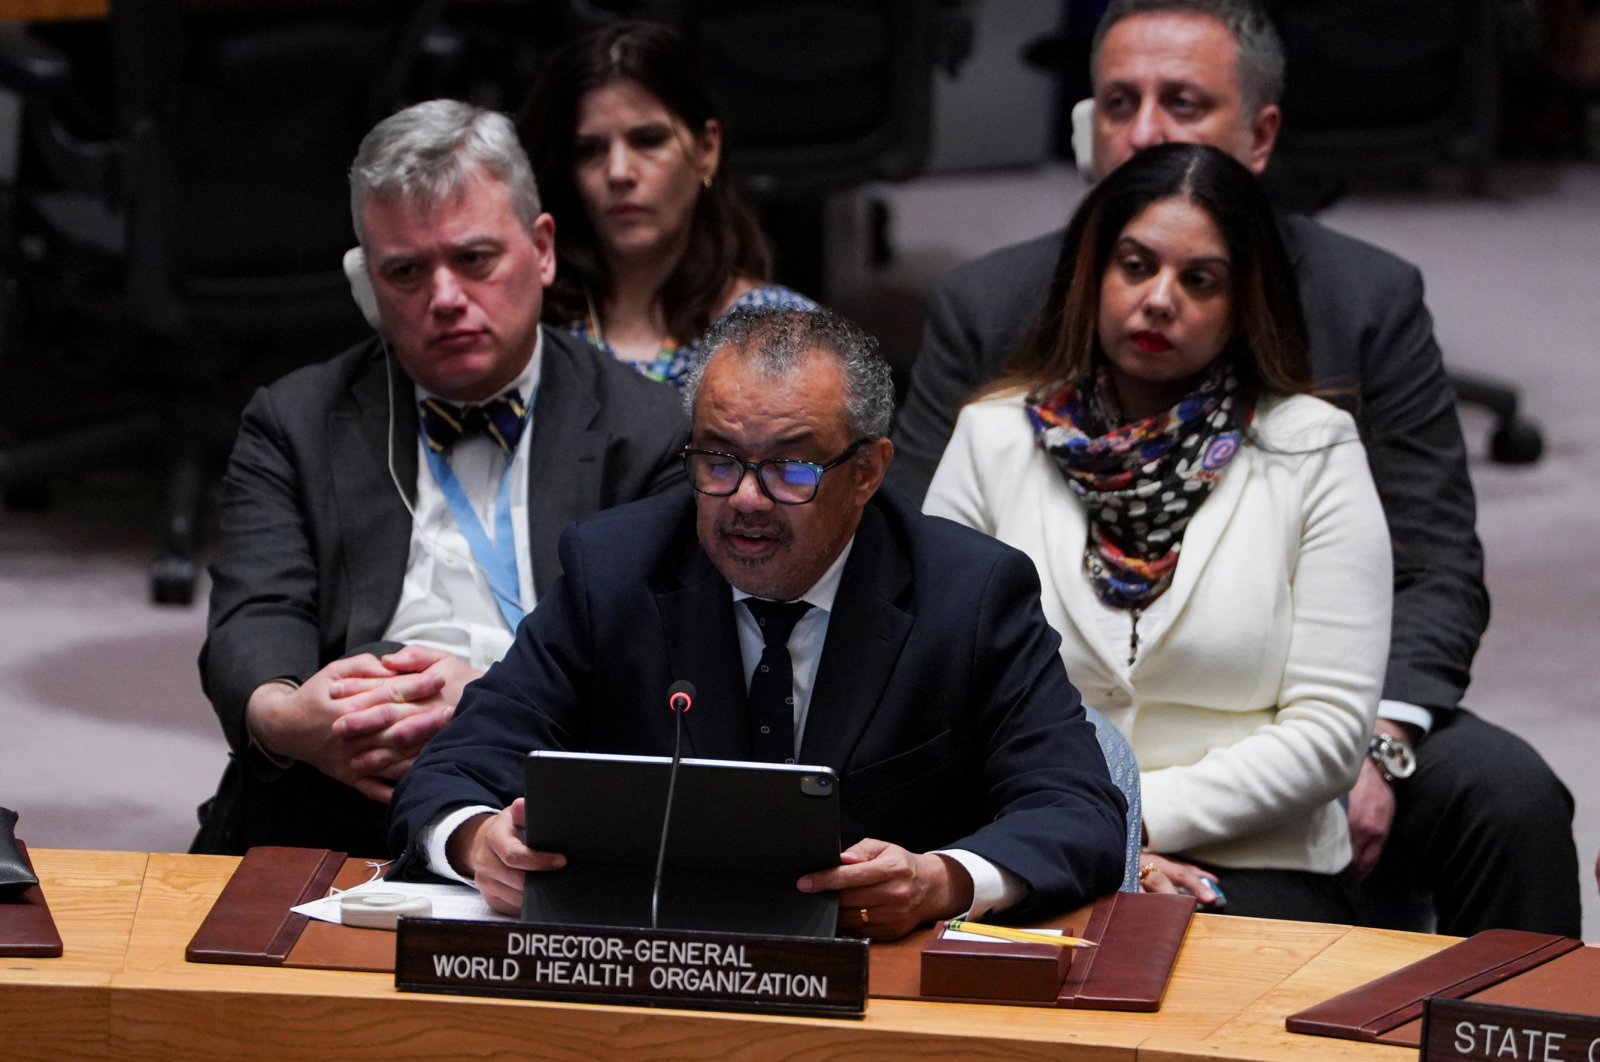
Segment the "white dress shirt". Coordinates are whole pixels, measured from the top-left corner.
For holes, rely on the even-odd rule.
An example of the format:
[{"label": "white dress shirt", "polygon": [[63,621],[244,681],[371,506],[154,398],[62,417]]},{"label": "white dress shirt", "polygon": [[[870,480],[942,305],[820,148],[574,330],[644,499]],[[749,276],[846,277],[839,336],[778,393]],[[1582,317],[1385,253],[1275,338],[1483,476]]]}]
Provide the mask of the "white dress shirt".
[{"label": "white dress shirt", "polygon": [[[508,629],[482,568],[474,559],[465,535],[460,531],[426,458],[426,445],[419,433],[416,496],[408,560],[400,598],[383,639],[450,652],[482,671],[501,658],[513,642],[514,631]],[[518,561],[518,598],[524,612],[531,610],[536,600],[530,560],[527,475],[534,399],[539,381],[542,346],[542,330],[528,364],[513,384],[529,406],[529,421],[511,456],[510,511]],[[491,541],[494,533],[494,510],[508,455],[490,438],[481,435],[461,438],[445,456]],[[415,401],[443,397],[416,386]]]}]

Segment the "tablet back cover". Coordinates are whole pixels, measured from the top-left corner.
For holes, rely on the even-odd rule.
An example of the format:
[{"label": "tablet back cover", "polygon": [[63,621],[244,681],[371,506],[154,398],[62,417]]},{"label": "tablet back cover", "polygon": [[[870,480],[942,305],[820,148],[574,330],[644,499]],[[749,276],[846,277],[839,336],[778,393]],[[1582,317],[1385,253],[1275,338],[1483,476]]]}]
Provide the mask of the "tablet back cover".
[{"label": "tablet back cover", "polygon": [[560,871],[527,875],[523,919],[554,924],[676,928],[807,936],[833,936],[836,923],[836,896],[799,893],[794,883],[803,874],[837,865],[839,853],[838,781],[830,769],[803,765],[687,759],[681,763],[675,792],[660,899],[652,913],[652,885],[670,776],[670,759],[536,751],[528,756],[525,776],[528,813],[527,839],[530,847],[567,855],[568,866]]}]

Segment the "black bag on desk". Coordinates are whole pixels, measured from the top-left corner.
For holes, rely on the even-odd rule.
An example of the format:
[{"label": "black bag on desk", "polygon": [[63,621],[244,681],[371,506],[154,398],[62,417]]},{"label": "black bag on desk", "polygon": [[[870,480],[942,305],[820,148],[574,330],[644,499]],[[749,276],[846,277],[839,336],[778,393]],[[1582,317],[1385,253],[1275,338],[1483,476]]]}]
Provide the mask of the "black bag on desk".
[{"label": "black bag on desk", "polygon": [[0,900],[15,898],[28,888],[38,884],[38,879],[27,860],[23,857],[15,841],[14,829],[18,816],[16,812],[0,806]]}]

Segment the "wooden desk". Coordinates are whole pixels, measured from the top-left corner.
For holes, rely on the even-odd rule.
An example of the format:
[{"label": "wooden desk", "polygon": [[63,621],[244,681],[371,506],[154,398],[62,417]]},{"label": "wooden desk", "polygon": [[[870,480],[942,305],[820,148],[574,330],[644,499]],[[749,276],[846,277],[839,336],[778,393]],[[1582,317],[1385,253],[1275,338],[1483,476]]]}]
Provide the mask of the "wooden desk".
[{"label": "wooden desk", "polygon": [[109,0],[0,0],[0,22],[16,22],[82,20],[96,20],[106,18],[109,8]]},{"label": "wooden desk", "polygon": [[[396,1059],[539,1054],[573,1058],[602,1056],[759,1058],[931,1056],[973,1058],[1177,1059],[1361,1059],[1400,1062],[1414,1051],[1288,1034],[1282,1016],[1447,945],[1450,939],[1312,924],[1197,915],[1161,1011],[1149,1014],[872,1000],[863,1021],[849,1021],[549,1003],[396,992],[390,975],[188,964],[183,949],[237,863],[233,858],[42,851],[35,857],[68,951],[64,959],[31,961],[20,971],[0,965],[0,1034],[16,1028],[30,1037],[61,1029],[63,1005],[84,1013],[84,1035],[38,1054],[97,1054],[100,1042],[117,1059],[256,1058]],[[110,891],[89,887],[92,882],[115,883]],[[142,866],[142,887],[130,885]]]},{"label": "wooden desk", "polygon": [[108,1053],[110,982],[123,965],[148,860],[144,853],[30,849],[29,855],[40,878],[64,946],[61,958],[0,958],[0,1043],[2,1052],[19,1051],[21,1057],[103,1057]]}]

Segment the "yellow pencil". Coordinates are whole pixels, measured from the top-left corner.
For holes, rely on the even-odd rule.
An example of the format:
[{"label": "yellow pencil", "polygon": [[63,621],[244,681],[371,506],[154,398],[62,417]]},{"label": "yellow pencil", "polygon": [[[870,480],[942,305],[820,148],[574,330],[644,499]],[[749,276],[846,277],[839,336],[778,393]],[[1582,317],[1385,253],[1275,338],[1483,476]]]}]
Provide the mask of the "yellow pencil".
[{"label": "yellow pencil", "polygon": [[1049,944],[1061,947],[1084,948],[1098,946],[1097,942],[1077,937],[1044,933],[972,922],[962,919],[953,919],[948,922],[947,930],[966,932],[993,938],[1026,943]]}]

